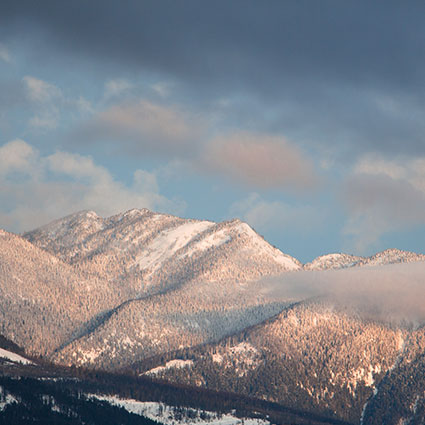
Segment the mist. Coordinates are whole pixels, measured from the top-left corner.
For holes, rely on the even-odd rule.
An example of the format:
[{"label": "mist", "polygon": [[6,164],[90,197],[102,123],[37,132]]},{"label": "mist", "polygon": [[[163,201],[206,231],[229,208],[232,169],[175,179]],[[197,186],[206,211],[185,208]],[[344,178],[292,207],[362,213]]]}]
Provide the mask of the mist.
[{"label": "mist", "polygon": [[314,298],[323,298],[340,307],[348,308],[366,319],[382,321],[392,324],[413,327],[417,327],[425,324],[425,262],[417,262],[413,263],[397,264],[369,267],[358,267],[340,270],[318,271],[306,271],[287,273],[276,277],[264,279],[262,289],[263,294],[272,298],[293,300],[294,302]]}]

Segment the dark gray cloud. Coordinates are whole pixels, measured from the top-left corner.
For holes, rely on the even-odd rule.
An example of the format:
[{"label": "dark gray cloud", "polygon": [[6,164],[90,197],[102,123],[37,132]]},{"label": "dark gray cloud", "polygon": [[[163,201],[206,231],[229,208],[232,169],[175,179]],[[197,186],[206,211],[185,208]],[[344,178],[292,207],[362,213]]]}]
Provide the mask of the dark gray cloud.
[{"label": "dark gray cloud", "polygon": [[[6,41],[18,38],[33,41],[39,37],[33,55],[40,60],[53,54],[77,57],[86,61],[99,61],[137,73],[141,70],[159,73],[182,84],[204,99],[243,95],[255,97],[259,110],[250,110],[240,117],[242,122],[267,121],[264,125],[277,132],[285,131],[292,138],[298,134],[308,144],[340,146],[341,150],[351,152],[368,150],[411,153],[425,153],[423,116],[425,87],[425,3],[418,1],[406,3],[394,1],[354,1],[324,0],[319,2],[303,0],[258,2],[254,1],[210,2],[194,1],[84,1],[60,2],[48,0],[42,2],[4,0],[0,8],[0,38]],[[274,119],[264,112],[265,105],[274,111]]]}]

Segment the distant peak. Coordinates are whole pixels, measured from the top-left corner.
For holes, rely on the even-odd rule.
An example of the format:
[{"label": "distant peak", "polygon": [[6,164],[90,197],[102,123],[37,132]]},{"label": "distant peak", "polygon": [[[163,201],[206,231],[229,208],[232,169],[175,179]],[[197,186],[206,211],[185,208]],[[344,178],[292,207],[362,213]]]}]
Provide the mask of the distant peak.
[{"label": "distant peak", "polygon": [[411,253],[410,251],[406,251],[395,248],[389,248],[374,254],[376,255],[380,255],[392,253],[402,254],[407,253]]},{"label": "distant peak", "polygon": [[98,214],[95,211],[91,210],[85,210],[87,211],[83,211],[84,215],[88,218],[99,218]]},{"label": "distant peak", "polygon": [[62,219],[58,219],[61,220],[71,219],[78,218],[86,218],[95,219],[99,218],[99,217],[95,211],[91,210],[82,210],[71,214],[67,216]]},{"label": "distant peak", "polygon": [[140,209],[134,208],[129,210],[124,214],[128,215],[141,214],[147,214],[151,212],[148,208],[142,208]]},{"label": "distant peak", "polygon": [[234,218],[229,221],[232,223],[242,223],[242,220],[239,218]]},{"label": "distant peak", "polygon": [[150,213],[152,212],[149,209],[145,208],[140,209],[134,208],[133,208],[121,214],[121,217],[124,218],[130,218],[145,215],[149,214]]}]

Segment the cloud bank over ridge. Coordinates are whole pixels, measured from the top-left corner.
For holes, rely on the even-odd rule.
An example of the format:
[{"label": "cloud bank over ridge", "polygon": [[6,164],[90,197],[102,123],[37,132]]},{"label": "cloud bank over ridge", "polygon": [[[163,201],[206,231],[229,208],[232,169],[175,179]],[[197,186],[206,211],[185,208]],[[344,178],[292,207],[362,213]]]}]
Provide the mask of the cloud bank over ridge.
[{"label": "cloud bank over ridge", "polygon": [[336,306],[346,307],[368,319],[400,324],[415,326],[425,323],[425,306],[423,302],[423,295],[425,291],[425,262],[418,262],[369,267],[353,268],[342,270],[320,271],[305,271],[294,273],[288,273],[279,277],[264,279],[264,292],[271,296],[278,298],[290,298],[295,301],[304,299],[325,297],[334,302]]}]

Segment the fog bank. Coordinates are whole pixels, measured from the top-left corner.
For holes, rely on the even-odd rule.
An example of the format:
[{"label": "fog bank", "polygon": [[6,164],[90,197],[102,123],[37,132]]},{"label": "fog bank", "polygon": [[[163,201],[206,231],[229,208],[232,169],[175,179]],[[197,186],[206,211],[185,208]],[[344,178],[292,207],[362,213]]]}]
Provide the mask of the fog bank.
[{"label": "fog bank", "polygon": [[323,271],[304,271],[284,274],[277,277],[264,279],[262,290],[265,295],[280,299],[290,299],[297,301],[317,297],[325,297],[343,306],[355,309],[365,318],[400,323],[408,322],[409,325],[417,326],[425,323],[425,262],[410,263],[368,267],[356,267],[348,269]]}]

